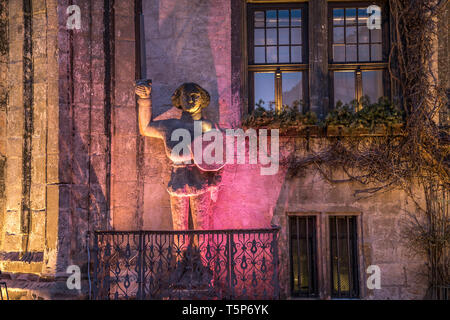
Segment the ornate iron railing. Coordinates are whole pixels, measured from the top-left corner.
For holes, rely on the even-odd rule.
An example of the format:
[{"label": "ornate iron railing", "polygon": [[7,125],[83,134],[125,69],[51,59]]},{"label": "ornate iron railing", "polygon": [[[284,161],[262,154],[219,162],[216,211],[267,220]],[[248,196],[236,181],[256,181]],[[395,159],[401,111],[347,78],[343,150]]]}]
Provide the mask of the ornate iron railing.
[{"label": "ornate iron railing", "polygon": [[94,232],[93,257],[93,274],[92,299],[272,299],[279,299],[278,262],[278,247],[277,238],[279,228],[270,229],[234,230],[193,231],[133,231],[129,232],[111,231]]}]

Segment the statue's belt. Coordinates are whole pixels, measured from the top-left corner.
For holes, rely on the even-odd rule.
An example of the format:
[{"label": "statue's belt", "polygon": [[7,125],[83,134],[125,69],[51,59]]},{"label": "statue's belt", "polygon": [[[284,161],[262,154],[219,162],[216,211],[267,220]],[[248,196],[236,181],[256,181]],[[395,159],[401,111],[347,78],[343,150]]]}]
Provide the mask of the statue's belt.
[{"label": "statue's belt", "polygon": [[183,168],[194,167],[197,165],[194,163],[189,164],[179,163],[172,163],[172,167],[175,168]]}]

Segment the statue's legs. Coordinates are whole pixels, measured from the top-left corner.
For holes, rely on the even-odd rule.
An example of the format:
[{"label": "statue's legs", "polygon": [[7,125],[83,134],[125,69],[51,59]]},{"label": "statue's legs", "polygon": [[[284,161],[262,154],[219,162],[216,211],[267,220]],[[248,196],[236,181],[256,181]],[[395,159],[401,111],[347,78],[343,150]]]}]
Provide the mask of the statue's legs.
[{"label": "statue's legs", "polygon": [[173,226],[173,230],[188,230],[189,207],[189,197],[184,197],[170,196],[171,209]]},{"label": "statue's legs", "polygon": [[210,192],[207,192],[197,196],[190,197],[190,204],[194,229],[197,230],[208,230],[211,228],[210,223],[211,223],[210,214],[211,195]]},{"label": "statue's legs", "polygon": [[[197,196],[190,197],[190,205],[192,217],[193,226],[195,230],[210,230],[210,205],[211,199],[210,192],[207,192]],[[197,239],[196,235],[192,241],[194,246],[199,248],[199,241],[201,247],[205,248],[208,242],[212,240],[206,235],[199,235]]]},{"label": "statue's legs", "polygon": [[[188,230],[189,206],[189,197],[184,197],[170,196],[171,209],[173,226],[173,231],[179,231]],[[181,261],[183,254],[187,248],[190,240],[188,235],[178,234],[180,235],[175,234],[173,241],[173,252],[176,258],[176,261]]]},{"label": "statue's legs", "polygon": [[[211,214],[210,208],[211,202],[211,192],[207,192],[197,196],[187,197],[170,196],[173,226],[173,230],[178,230],[180,231],[189,229],[189,212],[191,212],[193,226],[194,230],[210,230]],[[186,235],[175,235],[173,241],[173,249],[176,254],[176,261],[180,261],[184,258],[182,256],[187,253],[186,249],[190,248],[195,251],[199,250],[200,258],[207,263],[208,258],[206,258],[207,248],[209,243],[212,256],[214,256],[214,240],[212,235],[204,235],[194,234],[190,236]],[[210,267],[213,270],[213,261],[209,261]]]},{"label": "statue's legs", "polygon": [[[212,226],[211,207],[211,192],[207,192],[200,195],[190,198],[190,204],[194,229],[199,230],[211,230]],[[215,272],[215,263],[220,263],[220,259],[218,259],[215,246],[216,241],[215,237],[220,237],[221,235],[208,234],[200,235],[200,238],[195,238],[193,243],[200,250],[200,254],[203,261],[203,265],[209,268],[211,272],[211,285],[213,285],[216,277]],[[209,255],[208,252],[208,244],[209,246]]]}]

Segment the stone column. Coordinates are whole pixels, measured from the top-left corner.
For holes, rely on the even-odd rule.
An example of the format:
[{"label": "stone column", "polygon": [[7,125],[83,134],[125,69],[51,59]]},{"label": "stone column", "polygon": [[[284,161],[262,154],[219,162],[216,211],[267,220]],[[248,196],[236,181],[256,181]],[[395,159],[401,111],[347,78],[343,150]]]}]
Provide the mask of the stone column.
[{"label": "stone column", "polygon": [[[31,1],[12,0],[8,2],[8,22],[9,26],[7,34],[9,46],[8,51],[2,54],[3,71],[7,68],[7,74],[3,73],[2,83],[6,83],[9,89],[8,99],[4,107],[0,107],[0,119],[2,129],[0,139],[0,198],[4,188],[5,201],[4,208],[0,207],[3,220],[1,224],[1,268],[3,272],[39,273],[43,270],[44,262],[52,259],[43,259],[47,252],[46,246],[53,234],[51,230],[52,224],[58,218],[48,220],[47,203],[51,195],[49,184],[56,182],[54,168],[58,158],[58,101],[57,34],[56,1],[35,0]],[[4,180],[4,187],[1,186],[2,176]]]},{"label": "stone column", "polygon": [[309,89],[310,111],[314,111],[321,120],[326,116],[329,105],[328,59],[328,22],[327,18],[328,8],[326,0],[315,0],[309,2],[309,16],[308,14],[309,23]]},{"label": "stone column", "polygon": [[8,107],[6,111],[7,120],[6,123],[6,173],[5,178],[6,186],[5,190],[6,198],[6,210],[4,218],[2,251],[7,252],[20,252],[22,247],[21,212],[23,175],[22,170],[23,156],[22,151],[24,131],[23,102],[23,58],[24,32],[23,1],[17,0],[11,0],[8,8],[9,16],[9,50],[8,73],[8,84],[10,88]]},{"label": "stone column", "polygon": [[114,0],[114,31],[113,35],[114,47],[114,85],[113,89],[114,98],[112,109],[112,122],[113,132],[111,137],[112,143],[111,176],[111,205],[113,224],[114,229],[133,230],[139,229],[142,223],[142,197],[143,187],[141,183],[140,172],[142,168],[143,147],[138,128],[136,102],[134,92],[136,48],[135,39],[135,18],[134,1],[122,0]]},{"label": "stone column", "polygon": [[[6,113],[8,101],[8,87],[7,83],[8,79],[8,64],[9,60],[8,26],[8,1],[4,0],[0,0],[0,230],[3,230],[3,221],[5,214],[5,187],[6,153],[6,128],[7,122]],[[0,248],[2,248],[2,243],[3,237],[0,233]]]}]

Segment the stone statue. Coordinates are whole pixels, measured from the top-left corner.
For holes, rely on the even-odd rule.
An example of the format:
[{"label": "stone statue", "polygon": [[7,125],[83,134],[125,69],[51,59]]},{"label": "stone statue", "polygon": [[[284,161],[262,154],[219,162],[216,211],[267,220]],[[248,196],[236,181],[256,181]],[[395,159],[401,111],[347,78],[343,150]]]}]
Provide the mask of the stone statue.
[{"label": "stone statue", "polygon": [[188,157],[181,155],[173,155],[172,151],[178,141],[171,141],[172,131],[181,128],[188,130],[194,138],[194,121],[202,121],[202,133],[209,131],[214,127],[213,123],[202,118],[202,110],[210,104],[210,97],[208,92],[195,83],[185,83],[176,90],[172,97],[173,106],[182,110],[181,119],[172,119],[156,121],[152,120],[152,107],[151,94],[152,88],[150,80],[138,80],[136,84],[135,92],[138,96],[139,112],[139,123],[140,133],[145,136],[163,139],[167,155],[172,165],[170,182],[167,189],[170,195],[172,218],[174,230],[189,230],[189,212],[191,212],[194,229],[207,230],[211,228],[211,219],[210,204],[216,193],[221,179],[220,171],[221,167],[211,170],[210,168],[206,171],[192,161],[192,164],[183,164],[184,160],[193,160],[192,151]]}]

